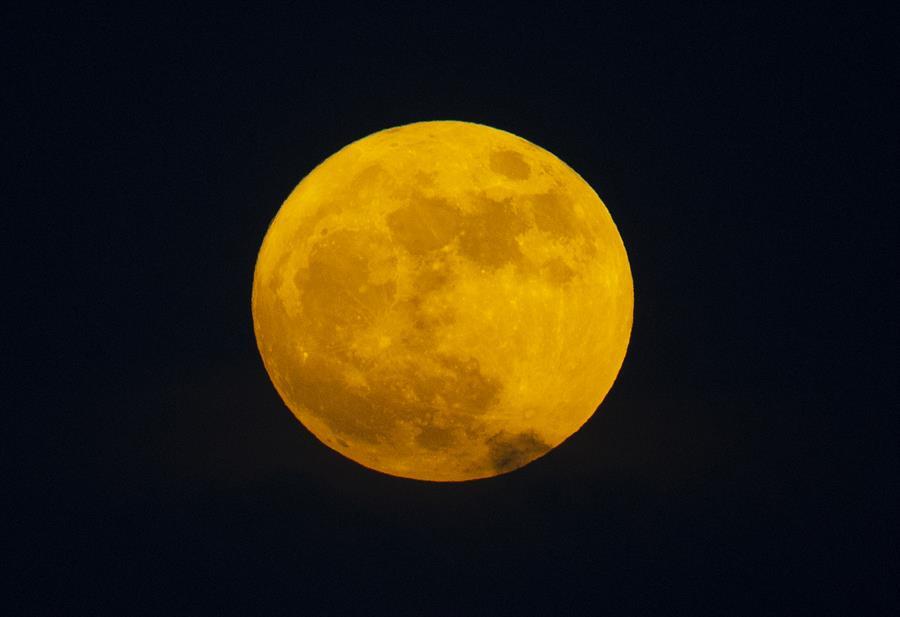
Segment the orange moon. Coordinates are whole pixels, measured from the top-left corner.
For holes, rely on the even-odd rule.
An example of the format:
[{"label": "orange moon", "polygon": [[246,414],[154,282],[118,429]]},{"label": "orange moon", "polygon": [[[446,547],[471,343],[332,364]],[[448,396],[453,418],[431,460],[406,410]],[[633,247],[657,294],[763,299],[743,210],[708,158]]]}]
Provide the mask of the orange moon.
[{"label": "orange moon", "polygon": [[310,172],[284,202],[267,231],[255,266],[251,310],[259,351],[272,382],[291,412],[323,443],[360,464],[391,475],[433,481],[460,481],[495,476],[524,466],[563,442],[590,418],[613,385],[626,353],[632,325],[633,283],[625,247],[606,206],[583,178],[553,154],[511,133],[466,121],[419,122],[381,131],[345,146]]}]

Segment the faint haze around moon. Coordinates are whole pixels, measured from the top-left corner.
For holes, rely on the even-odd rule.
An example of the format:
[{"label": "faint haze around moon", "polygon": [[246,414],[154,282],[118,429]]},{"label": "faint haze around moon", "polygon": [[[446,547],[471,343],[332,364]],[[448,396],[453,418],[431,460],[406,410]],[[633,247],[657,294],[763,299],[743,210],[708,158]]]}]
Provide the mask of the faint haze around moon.
[{"label": "faint haze around moon", "polygon": [[580,176],[552,154],[511,133],[472,123],[436,120],[383,130],[348,145],[315,168],[288,197],[270,226],[259,253],[253,283],[252,312],[259,350],[275,387],[296,417],[325,444],[364,466],[397,476],[436,481],[459,481],[493,476],[521,467],[563,442],[589,419],[612,386],[624,358],[632,327],[633,285],[627,256],[614,222],[600,198]]}]

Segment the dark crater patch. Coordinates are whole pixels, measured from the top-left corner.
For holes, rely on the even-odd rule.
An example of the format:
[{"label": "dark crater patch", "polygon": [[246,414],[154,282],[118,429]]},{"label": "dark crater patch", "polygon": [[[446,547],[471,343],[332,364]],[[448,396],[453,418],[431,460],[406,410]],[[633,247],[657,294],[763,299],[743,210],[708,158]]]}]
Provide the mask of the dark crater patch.
[{"label": "dark crater patch", "polygon": [[544,278],[553,284],[560,286],[567,284],[573,279],[576,273],[560,258],[554,258],[546,263],[541,269],[541,273]]},{"label": "dark crater patch", "polygon": [[461,213],[445,200],[438,198],[430,198],[420,195],[414,195],[408,204],[388,214],[386,220],[394,239],[408,250],[411,254],[418,255],[443,247],[455,238],[461,226]]},{"label": "dark crater patch", "polygon": [[409,410],[408,419],[428,420],[438,411],[450,411],[472,415],[482,414],[498,401],[502,388],[501,383],[482,374],[478,361],[431,354],[417,361],[409,363],[398,372],[393,369],[385,369],[384,379],[374,380],[378,385],[373,388],[373,396],[384,400],[384,404],[396,407],[402,414]]},{"label": "dark crater patch", "polygon": [[417,186],[423,187],[433,186],[437,175],[435,172],[425,172],[420,170],[415,173],[414,178]]},{"label": "dark crater patch", "polygon": [[456,277],[450,267],[445,256],[439,256],[423,263],[416,273],[413,283],[414,290],[418,299],[423,298],[435,291],[445,286]]},{"label": "dark crater patch", "polygon": [[535,224],[540,230],[557,237],[567,238],[573,236],[576,230],[576,223],[571,200],[563,193],[553,190],[532,196],[531,201]]},{"label": "dark crater patch", "polygon": [[423,447],[429,450],[439,450],[446,449],[454,445],[457,441],[455,432],[451,429],[447,428],[442,428],[429,425],[422,429],[416,438],[416,442]]},{"label": "dark crater patch", "polygon": [[550,445],[541,440],[534,431],[528,431],[516,434],[511,434],[506,431],[502,431],[489,438],[486,442],[489,449],[489,455],[491,464],[497,472],[501,473],[513,470],[520,467],[537,458],[551,449]]},{"label": "dark crater patch", "polygon": [[490,166],[491,170],[514,180],[523,180],[528,178],[531,172],[530,167],[519,152],[504,150],[491,153],[490,158]]},{"label": "dark crater patch", "polygon": [[478,414],[483,413],[496,404],[499,399],[502,388],[501,383],[484,375],[477,360],[473,358],[467,359],[461,359],[453,357],[439,356],[443,374],[439,378],[440,383],[433,384],[439,389],[440,399],[451,409],[467,413]]},{"label": "dark crater patch", "polygon": [[389,176],[382,166],[376,163],[365,168],[353,177],[345,186],[346,191],[351,195],[358,195],[363,192],[371,190],[381,185]]},{"label": "dark crater patch", "polygon": [[458,427],[437,427],[431,423],[437,413],[450,413],[455,419],[452,424],[464,425],[463,418],[484,413],[499,400],[502,384],[482,374],[477,360],[432,356],[400,366],[390,365],[372,369],[367,374],[369,386],[351,386],[343,378],[347,363],[325,359],[306,365],[304,372],[291,376],[285,385],[290,397],[329,425],[337,434],[372,443],[381,441],[394,430],[398,422],[409,422],[423,427],[417,439],[421,446],[431,449],[445,448],[455,443]]},{"label": "dark crater patch", "polygon": [[497,201],[476,193],[472,198],[477,207],[478,213],[465,218],[459,244],[460,254],[488,267],[497,268],[509,262],[520,264],[525,260],[518,245],[516,237],[527,229],[527,224],[509,201]]},{"label": "dark crater patch", "polygon": [[337,433],[358,440],[370,443],[375,443],[392,430],[396,423],[397,417],[393,410],[378,399],[367,396],[364,391],[349,388],[335,373],[335,369],[324,365],[310,365],[303,372],[292,377],[287,384],[290,396],[326,423]]},{"label": "dark crater patch", "polygon": [[393,302],[397,285],[392,281],[374,285],[370,279],[373,271],[396,268],[396,260],[385,243],[367,233],[348,230],[338,230],[327,235],[317,242],[310,254],[308,268],[298,270],[294,283],[301,292],[307,327],[314,331],[313,340],[322,340],[347,338],[355,331],[367,326],[377,315],[389,309]]},{"label": "dark crater patch", "polygon": [[396,304],[394,310],[407,314],[407,320],[412,326],[401,337],[402,344],[412,350],[422,352],[432,348],[434,329],[455,322],[456,319],[453,306],[448,306],[441,312],[437,314],[426,313],[422,308],[422,296],[418,295],[413,296]]}]

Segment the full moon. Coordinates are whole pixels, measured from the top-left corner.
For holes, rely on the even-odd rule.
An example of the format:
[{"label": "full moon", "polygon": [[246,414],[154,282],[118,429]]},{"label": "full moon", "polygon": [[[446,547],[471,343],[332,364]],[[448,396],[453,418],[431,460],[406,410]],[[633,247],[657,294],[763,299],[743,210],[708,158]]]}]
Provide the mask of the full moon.
[{"label": "full moon", "polygon": [[297,419],[330,448],[367,467],[392,475],[429,481],[461,481],[494,476],[522,467],[562,443],[591,417],[610,389],[623,363],[633,323],[633,283],[625,248],[606,206],[583,178],[553,154],[513,134],[476,123],[435,120],[386,129],[349,144],[313,169],[285,200],[265,235],[255,268],[252,293],[252,315],[259,352],[276,390]]}]

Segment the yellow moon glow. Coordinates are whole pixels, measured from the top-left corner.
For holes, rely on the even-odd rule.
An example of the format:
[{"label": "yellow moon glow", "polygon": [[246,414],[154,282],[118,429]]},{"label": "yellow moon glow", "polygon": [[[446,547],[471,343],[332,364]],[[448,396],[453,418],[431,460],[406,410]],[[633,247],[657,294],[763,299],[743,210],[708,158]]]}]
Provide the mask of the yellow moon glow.
[{"label": "yellow moon glow", "polygon": [[435,120],[380,131],[344,147],[308,174],[283,204],[264,237],[253,279],[252,312],[258,347],[271,380],[293,414],[325,444],[362,465],[392,475],[434,481],[459,481],[493,476],[521,467],[563,442],[590,418],[613,384],[624,358],[632,326],[633,284],[626,252],[613,220],[597,194],[577,173],[549,152],[513,134],[474,123]]}]

